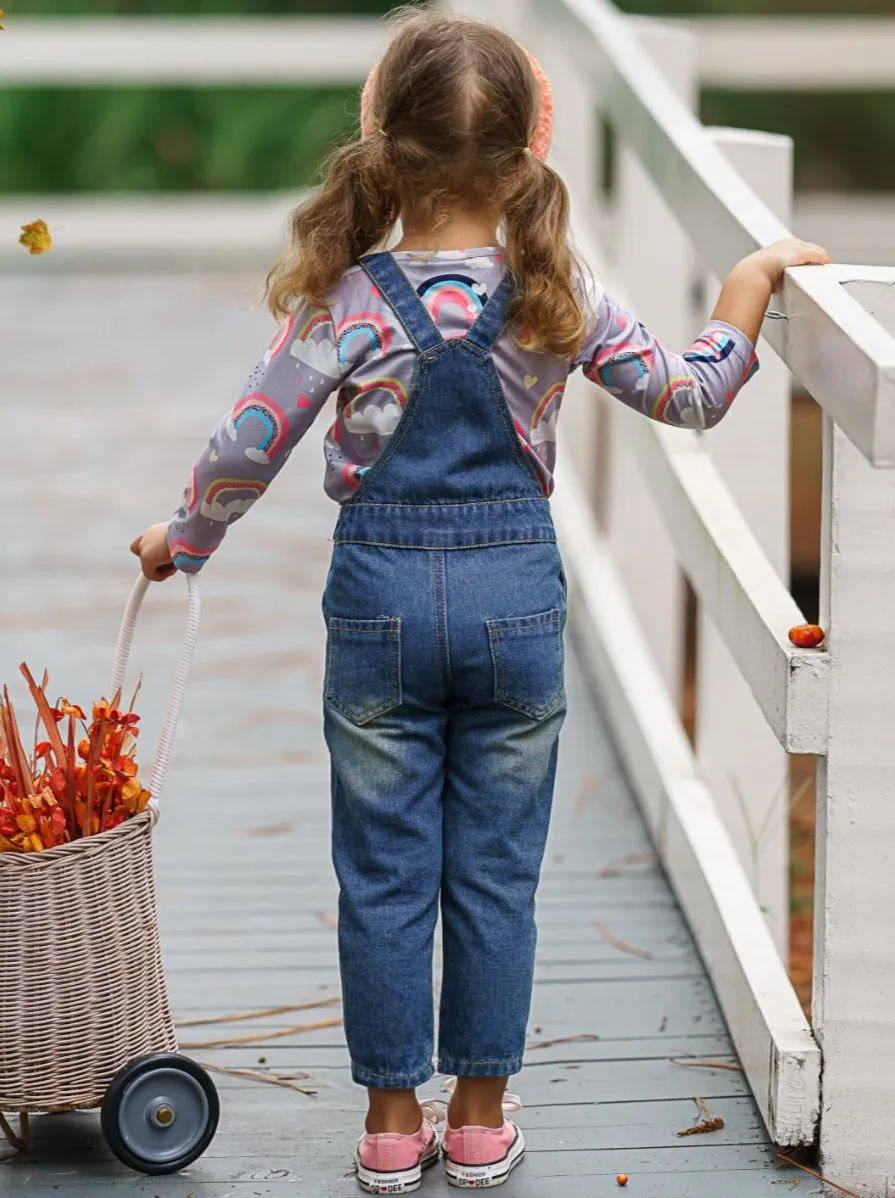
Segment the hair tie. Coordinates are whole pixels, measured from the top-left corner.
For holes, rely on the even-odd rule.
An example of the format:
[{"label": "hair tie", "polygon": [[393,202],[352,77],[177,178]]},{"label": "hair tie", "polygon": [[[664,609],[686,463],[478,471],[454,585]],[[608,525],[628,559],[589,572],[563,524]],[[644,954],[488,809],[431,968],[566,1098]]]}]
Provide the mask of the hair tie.
[{"label": "hair tie", "polygon": [[[551,85],[546,74],[538,61],[524,45],[522,48],[528,59],[537,84],[538,92],[538,122],[530,144],[522,152],[529,152],[541,161],[545,161],[548,155],[552,138],[553,122],[553,102]],[[390,135],[373,121],[373,97],[378,64],[369,73],[362,92],[360,110],[362,138],[367,139],[377,134],[387,137]]]}]

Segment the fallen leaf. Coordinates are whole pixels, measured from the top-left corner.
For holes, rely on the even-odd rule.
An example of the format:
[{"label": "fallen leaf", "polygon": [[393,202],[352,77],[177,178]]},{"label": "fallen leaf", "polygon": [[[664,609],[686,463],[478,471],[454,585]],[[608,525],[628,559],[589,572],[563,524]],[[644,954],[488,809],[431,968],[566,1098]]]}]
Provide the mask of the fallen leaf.
[{"label": "fallen leaf", "polygon": [[279,823],[268,825],[247,828],[242,830],[242,835],[248,838],[270,838],[288,834],[294,826],[294,821],[284,821]]},{"label": "fallen leaf", "polygon": [[202,1067],[208,1071],[255,1081],[264,1084],[270,1084],[290,1089],[308,1096],[316,1096],[317,1091],[301,1087],[286,1079],[277,1075],[258,1073],[254,1071],[237,1069],[202,1063]]},{"label": "fallen leaf", "polygon": [[631,945],[615,936],[609,929],[606,924],[600,921],[595,921],[595,926],[600,933],[606,943],[620,951],[642,959],[649,960],[653,958],[653,953],[647,950]]},{"label": "fallen leaf", "polygon": [[674,1058],[670,1063],[683,1067],[715,1069],[743,1072],[743,1068],[741,1064],[735,1062],[707,1059],[698,1059]]},{"label": "fallen leaf", "polygon": [[693,1097],[697,1107],[698,1114],[702,1116],[701,1120],[691,1127],[676,1133],[679,1138],[698,1134],[703,1134],[723,1129],[725,1125],[724,1120],[713,1115],[706,1103],[700,1097]]},{"label": "fallen leaf", "polygon": [[578,820],[583,813],[590,800],[596,795],[598,779],[593,773],[586,773],[582,779],[579,788],[574,804],[573,811],[573,821]]},{"label": "fallen leaf", "polygon": [[251,1044],[299,1034],[341,1026],[343,1022],[342,1017],[298,1025],[265,1033],[254,1033],[239,1037],[193,1042],[184,1042],[179,1046],[183,1049],[214,1048],[236,1046],[244,1044]]},{"label": "fallen leaf", "polygon": [[20,244],[28,248],[31,255],[38,255],[49,251],[52,247],[52,238],[46,222],[42,220],[37,220],[28,224],[21,226],[22,231],[19,240]]},{"label": "fallen leaf", "polygon": [[575,1034],[550,1040],[531,1043],[525,1046],[527,1051],[533,1051],[545,1049],[564,1044],[576,1042],[595,1041],[601,1038],[596,1034]]},{"label": "fallen leaf", "polygon": [[655,864],[658,860],[657,854],[653,852],[646,853],[629,853],[610,862],[598,871],[598,876],[602,878],[609,878],[619,876],[627,866],[646,864]]},{"label": "fallen leaf", "polygon": [[178,1028],[234,1023],[260,1019],[312,1009],[340,1004],[342,998],[336,996],[328,998],[311,1001],[296,1005],[280,1006],[199,1019],[177,1021]]}]

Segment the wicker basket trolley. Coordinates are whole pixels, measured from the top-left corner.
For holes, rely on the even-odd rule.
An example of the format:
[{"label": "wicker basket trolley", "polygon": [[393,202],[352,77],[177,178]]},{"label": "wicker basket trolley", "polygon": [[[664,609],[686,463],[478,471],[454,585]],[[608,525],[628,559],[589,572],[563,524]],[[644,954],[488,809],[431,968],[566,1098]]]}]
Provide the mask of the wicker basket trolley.
[{"label": "wicker basket trolley", "polygon": [[[201,605],[197,579],[189,576],[187,629],[162,729],[150,783],[152,798],[145,812],[110,830],[35,854],[0,854],[0,1111],[20,1115],[21,1136],[16,1136],[6,1119],[0,1123],[10,1142],[21,1149],[27,1146],[29,1114],[100,1108],[102,1129],[110,1149],[125,1165],[145,1174],[173,1173],[187,1167],[205,1151],[215,1134],[219,1113],[218,1093],[205,1070],[178,1053],[160,949],[153,864],[152,837],[162,787],[196,643]],[[110,691],[113,696],[124,683],[138,612],[149,585],[141,576],[133,590],[121,625]]]}]

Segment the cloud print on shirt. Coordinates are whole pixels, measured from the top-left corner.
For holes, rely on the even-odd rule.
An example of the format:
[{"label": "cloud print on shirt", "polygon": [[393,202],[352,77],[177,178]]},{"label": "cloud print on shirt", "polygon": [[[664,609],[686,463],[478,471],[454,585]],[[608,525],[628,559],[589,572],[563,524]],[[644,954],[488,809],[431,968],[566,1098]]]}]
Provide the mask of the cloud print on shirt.
[{"label": "cloud print on shirt", "polygon": [[330,379],[339,379],[341,374],[336,345],[330,340],[326,339],[319,341],[296,339],[290,349],[290,355],[299,362],[304,364],[314,371]]},{"label": "cloud print on shirt", "polygon": [[351,432],[357,434],[366,434],[375,433],[381,436],[392,434],[401,418],[403,411],[401,407],[394,403],[390,403],[381,408],[373,404],[369,404],[363,411],[346,414],[344,421],[345,427]]},{"label": "cloud print on shirt", "polygon": [[218,501],[205,502],[201,503],[201,514],[212,521],[228,523],[233,519],[246,513],[257,500],[257,494],[248,497],[233,499],[226,503]]}]

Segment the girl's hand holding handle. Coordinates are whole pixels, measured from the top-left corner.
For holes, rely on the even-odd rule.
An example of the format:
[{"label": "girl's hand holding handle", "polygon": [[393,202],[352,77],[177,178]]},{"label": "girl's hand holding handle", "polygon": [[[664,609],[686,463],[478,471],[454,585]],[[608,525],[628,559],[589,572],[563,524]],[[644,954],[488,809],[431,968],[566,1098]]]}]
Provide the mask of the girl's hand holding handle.
[{"label": "girl's hand holding handle", "polygon": [[173,563],[167,543],[168,523],[161,523],[152,526],[132,541],[130,548],[132,553],[140,558],[141,566],[144,575],[148,580],[159,582],[172,577],[177,571]]},{"label": "girl's hand holding handle", "polygon": [[827,252],[818,245],[792,238],[765,247],[741,260],[732,270],[725,282],[712,319],[724,322],[740,330],[754,345],[757,341],[770,297],[781,286],[785,270],[799,265],[826,265],[831,261]]}]

